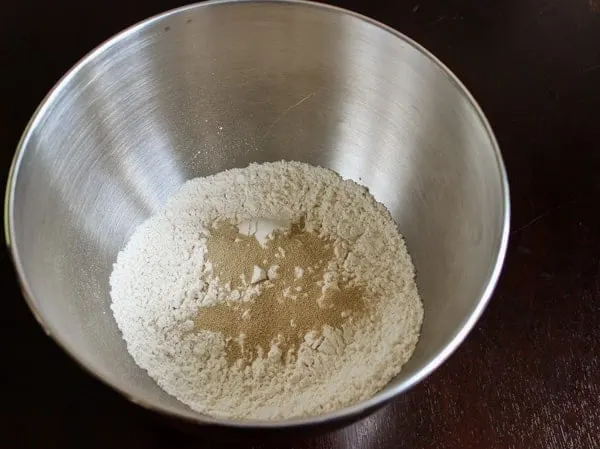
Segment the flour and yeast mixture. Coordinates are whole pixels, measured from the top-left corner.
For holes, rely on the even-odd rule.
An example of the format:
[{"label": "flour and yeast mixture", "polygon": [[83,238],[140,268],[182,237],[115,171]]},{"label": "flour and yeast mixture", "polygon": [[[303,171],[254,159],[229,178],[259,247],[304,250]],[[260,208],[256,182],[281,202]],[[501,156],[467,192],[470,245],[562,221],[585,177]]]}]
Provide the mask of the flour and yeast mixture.
[{"label": "flour and yeast mixture", "polygon": [[164,390],[195,410],[217,417],[249,419],[282,419],[322,414],[370,398],[396,375],[413,352],[419,336],[423,310],[414,279],[414,269],[404,243],[388,211],[361,186],[328,170],[293,161],[252,165],[189,181],[169,200],[163,210],[139,226],[118,258],[110,279],[113,313],[133,358]]}]

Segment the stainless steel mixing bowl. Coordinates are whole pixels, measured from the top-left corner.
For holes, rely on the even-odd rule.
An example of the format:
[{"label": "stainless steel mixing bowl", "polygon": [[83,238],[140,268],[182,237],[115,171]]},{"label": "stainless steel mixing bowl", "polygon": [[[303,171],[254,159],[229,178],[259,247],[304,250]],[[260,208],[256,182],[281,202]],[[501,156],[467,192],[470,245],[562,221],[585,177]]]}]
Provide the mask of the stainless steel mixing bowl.
[{"label": "stainless steel mixing bowl", "polygon": [[[18,147],[9,182],[6,201],[6,233],[25,297],[36,317],[50,336],[87,370],[140,405],[197,424],[252,428],[281,427],[353,419],[393,398],[426,377],[456,349],[482,313],[497,280],[506,249],[509,224],[509,192],[500,152],[484,115],[464,86],[433,56],[410,39],[385,26],[351,12],[314,3],[279,1],[226,1],[192,5],[151,18],[119,34],[89,54],[62,79],[36,111]],[[372,399],[323,416],[276,422],[216,420],[195,412],[162,391],[131,359],[111,314],[108,278],[117,254],[137,225],[154,213],[184,181],[254,161],[299,160],[328,167],[369,187],[374,196],[389,208],[404,236],[415,263],[425,311],[422,335],[415,352],[398,377]]]}]

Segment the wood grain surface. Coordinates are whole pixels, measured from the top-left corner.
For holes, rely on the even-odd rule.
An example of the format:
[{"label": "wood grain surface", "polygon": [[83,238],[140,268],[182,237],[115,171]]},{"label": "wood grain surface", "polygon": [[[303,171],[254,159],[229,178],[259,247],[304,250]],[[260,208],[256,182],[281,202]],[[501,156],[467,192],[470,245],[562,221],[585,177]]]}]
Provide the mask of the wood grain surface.
[{"label": "wood grain surface", "polygon": [[[593,0],[359,0],[335,2],[387,23],[429,48],[465,82],[488,116],[501,145],[511,185],[513,215],[510,245],[504,272],[491,304],[474,330],[455,354],[432,376],[372,416],[348,428],[322,436],[299,438],[282,442],[248,442],[238,447],[339,448],[419,448],[452,449],[487,448],[600,449],[600,2]],[[209,439],[209,435],[192,436],[176,431],[82,372],[62,351],[46,338],[22,300],[6,250],[0,255],[4,296],[0,319],[2,407],[0,418],[0,448],[188,448],[228,446]],[[166,0],[52,0],[4,0],[0,9],[0,141],[3,183],[17,141],[35,107],[59,77],[90,49],[119,30],[150,15],[184,3]]]}]

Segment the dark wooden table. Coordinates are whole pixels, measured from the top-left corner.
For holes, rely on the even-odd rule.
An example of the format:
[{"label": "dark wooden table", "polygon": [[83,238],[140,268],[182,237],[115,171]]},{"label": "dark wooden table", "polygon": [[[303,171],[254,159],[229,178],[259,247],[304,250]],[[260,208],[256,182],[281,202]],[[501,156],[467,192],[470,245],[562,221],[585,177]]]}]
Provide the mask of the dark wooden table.
[{"label": "dark wooden table", "polygon": [[[465,83],[483,107],[500,141],[511,185],[513,212],[511,241],[504,272],[493,299],[483,318],[460,349],[431,377],[368,419],[339,432],[280,444],[292,448],[524,448],[600,449],[600,0],[358,0],[336,2],[383,21],[419,41],[445,62]],[[0,438],[1,448],[189,448],[222,446],[172,430],[86,374],[44,336],[21,298],[7,253],[1,254],[4,297],[0,314],[0,342],[2,346]],[[61,75],[86,52],[117,31],[152,14],[183,4],[174,0],[5,0],[0,9],[0,141],[3,184],[20,134],[39,101]],[[266,447],[267,442],[247,446]]]}]

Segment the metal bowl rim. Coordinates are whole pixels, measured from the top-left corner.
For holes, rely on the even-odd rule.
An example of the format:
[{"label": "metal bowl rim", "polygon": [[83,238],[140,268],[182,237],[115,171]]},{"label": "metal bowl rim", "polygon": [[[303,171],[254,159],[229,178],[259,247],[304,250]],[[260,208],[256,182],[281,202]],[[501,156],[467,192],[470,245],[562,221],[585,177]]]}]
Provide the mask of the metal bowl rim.
[{"label": "metal bowl rim", "polygon": [[[275,429],[289,427],[299,427],[349,419],[381,406],[394,397],[406,391],[427,377],[449,357],[465,339],[487,306],[500,275],[507,250],[510,227],[510,197],[507,175],[498,144],[492,129],[480,106],[463,84],[451,70],[429,51],[415,41],[396,30],[380,22],[358,13],[343,8],[305,0],[210,0],[202,3],[195,3],[163,12],[136,23],[104,41],[81,59],[58,81],[38,106],[26,127],[17,147],[10,169],[5,196],[5,238],[10,251],[24,298],[33,315],[44,330],[81,368],[131,401],[151,411],[200,425],[213,425],[229,427]],[[25,276],[17,244],[14,240],[14,208],[16,181],[26,147],[35,129],[54,99],[71,79],[90,61],[113,45],[144,27],[160,22],[170,17],[192,10],[236,3],[268,3],[320,9],[324,12],[347,15],[388,32],[428,58],[443,71],[472,107],[485,130],[491,143],[500,177],[503,199],[502,206],[502,233],[497,249],[496,259],[479,300],[469,315],[438,354],[409,378],[389,390],[379,392],[367,400],[323,415],[275,421],[218,419],[205,415],[186,415],[176,410],[157,405],[134,397],[113,382],[80,361],[68,341],[59,336],[51,324],[46,322],[32,299],[33,294]]]}]

